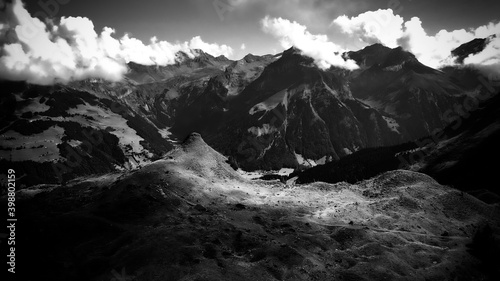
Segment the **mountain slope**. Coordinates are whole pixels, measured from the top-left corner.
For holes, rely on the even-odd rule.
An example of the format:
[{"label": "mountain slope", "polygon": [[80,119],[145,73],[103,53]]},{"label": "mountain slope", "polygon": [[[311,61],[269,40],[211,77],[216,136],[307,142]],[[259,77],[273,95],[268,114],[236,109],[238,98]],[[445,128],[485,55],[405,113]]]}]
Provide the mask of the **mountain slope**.
[{"label": "mountain slope", "polygon": [[334,183],[341,181],[356,182],[386,171],[393,170],[404,167],[425,173],[436,179],[439,183],[452,186],[460,190],[468,192],[489,203],[500,203],[500,191],[495,183],[497,166],[493,164],[500,156],[500,152],[497,145],[500,129],[500,99],[497,93],[491,98],[481,103],[475,111],[455,115],[454,122],[441,131],[416,141],[401,145],[395,146],[362,150],[338,161],[315,167],[298,174],[297,182],[307,183],[315,181],[322,181]]},{"label": "mountain slope", "polygon": [[248,85],[238,96],[227,100],[227,112],[219,111],[218,115],[202,115],[193,122],[193,128],[182,123],[174,125],[173,130],[180,133],[198,129],[206,136],[207,142],[226,155],[232,155],[244,168],[279,168],[285,166],[298,167],[308,161],[326,161],[326,159],[337,159],[361,147],[398,143],[402,137],[388,126],[387,122],[379,112],[366,106],[352,98],[345,77],[345,71],[339,70],[321,71],[312,64],[312,60],[301,55],[298,50],[292,48],[284,52],[280,58],[267,66],[259,77]]},{"label": "mountain slope", "polygon": [[152,159],[159,157],[172,148],[172,144],[160,134],[159,128],[146,117],[140,114],[116,97],[116,92],[100,96],[64,85],[48,86],[39,86],[16,82],[2,82],[2,103],[5,108],[9,107],[2,117],[0,124],[0,134],[2,138],[0,153],[2,165],[12,167],[20,173],[30,174],[22,184],[28,185],[33,184],[65,181],[79,175],[108,172],[117,169],[130,169],[147,163]]},{"label": "mountain slope", "polygon": [[161,159],[137,170],[75,180],[64,186],[41,186],[25,189],[17,194],[20,225],[17,233],[19,265],[17,269],[22,277],[58,280],[107,280],[113,278],[133,278],[137,280],[200,280],[210,278],[220,280],[323,280],[344,279],[367,280],[394,279],[404,280],[425,279],[482,279],[496,277],[499,270],[487,271],[480,267],[482,256],[499,245],[474,242],[471,249],[476,256],[470,254],[466,245],[474,240],[470,238],[481,229],[490,229],[485,241],[498,238],[500,210],[450,188],[442,186],[423,174],[405,171],[394,171],[355,185],[318,183],[290,188],[278,183],[244,180],[225,163],[225,158],[207,145],[198,134],[191,134],[181,146]]},{"label": "mountain slope", "polygon": [[400,127],[404,134],[408,136],[407,140],[423,137],[447,125],[447,121],[443,118],[442,113],[453,109],[455,105],[462,103],[467,90],[456,84],[454,80],[442,72],[423,65],[416,59],[414,55],[399,48],[390,49],[379,44],[375,44],[357,52],[348,52],[347,56],[357,61],[363,68],[352,73],[350,82],[352,93],[355,98],[390,115]]},{"label": "mountain slope", "polygon": [[500,202],[500,190],[495,183],[497,180],[496,176],[497,166],[494,164],[500,156],[500,150],[498,146],[500,138],[500,97],[497,93],[489,102],[473,113],[467,118],[462,119],[460,124],[455,123],[453,127],[449,128],[446,132],[449,138],[428,149],[430,150],[424,161],[421,171],[433,177],[441,183],[451,185],[461,190],[465,190],[477,195],[481,198],[490,202]]}]

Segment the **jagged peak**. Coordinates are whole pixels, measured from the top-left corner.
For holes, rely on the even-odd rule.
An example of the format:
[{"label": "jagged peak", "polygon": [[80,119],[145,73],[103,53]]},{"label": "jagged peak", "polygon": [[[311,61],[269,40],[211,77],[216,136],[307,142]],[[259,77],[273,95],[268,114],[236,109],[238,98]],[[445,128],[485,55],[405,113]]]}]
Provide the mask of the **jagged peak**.
[{"label": "jagged peak", "polygon": [[400,46],[393,48],[388,47],[380,43],[375,43],[357,51],[352,51],[344,53],[344,57],[347,57],[354,60],[360,65],[370,66],[375,65],[379,65],[384,67],[389,66],[400,64],[407,62],[416,62],[416,57],[412,53],[405,50]]},{"label": "jagged peak", "polygon": [[377,50],[388,50],[392,49],[388,47],[381,43],[374,43],[374,44],[367,46],[360,51]]},{"label": "jagged peak", "polygon": [[182,51],[178,51],[175,55],[176,61],[181,62],[185,61],[186,60],[191,58],[186,52]]},{"label": "jagged peak", "polygon": [[222,61],[229,61],[229,58],[228,58],[223,55],[220,55],[214,58],[217,60]]},{"label": "jagged peak", "polygon": [[211,56],[211,55],[205,52],[201,49],[197,49],[199,48],[195,49],[192,49],[192,52],[195,54],[200,55],[198,56],[204,55]]},{"label": "jagged peak", "polygon": [[[176,58],[177,63],[182,63],[194,61],[195,62],[211,62],[225,60],[229,60],[223,56],[221,56],[220,56],[216,58],[210,54],[207,53],[200,49],[190,49],[192,50],[188,53],[187,53],[183,51],[178,51],[175,56]],[[220,57],[224,58],[220,60]]]},{"label": "jagged peak", "polygon": [[301,55],[302,53],[302,51],[298,48],[294,46],[291,47],[283,52],[283,55],[291,55],[296,54]]},{"label": "jagged peak", "polygon": [[243,61],[247,62],[247,63],[255,61],[259,59],[260,59],[260,57],[252,54],[250,53],[249,53],[243,57],[242,60]]},{"label": "jagged peak", "polygon": [[468,56],[479,53],[485,49],[486,47],[496,36],[497,35],[493,34],[485,38],[476,38],[472,40],[462,44],[456,48],[451,51],[451,56],[455,57],[455,61],[458,63],[463,64],[464,61]]}]

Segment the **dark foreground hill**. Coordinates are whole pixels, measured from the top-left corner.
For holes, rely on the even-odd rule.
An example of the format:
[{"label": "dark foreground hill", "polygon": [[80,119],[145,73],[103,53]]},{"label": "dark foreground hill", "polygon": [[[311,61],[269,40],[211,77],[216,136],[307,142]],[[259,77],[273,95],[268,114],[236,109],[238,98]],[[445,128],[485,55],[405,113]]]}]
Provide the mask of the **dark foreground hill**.
[{"label": "dark foreground hill", "polygon": [[334,184],[318,183],[289,186],[276,182],[246,181],[226,163],[226,158],[209,147],[198,134],[191,134],[182,145],[162,158],[136,171],[107,174],[99,177],[79,178],[64,185],[34,186],[17,193],[18,226],[17,233],[17,272],[26,280],[489,280],[498,277],[498,236],[500,229],[498,206],[489,205],[469,195],[439,184],[431,178],[419,173],[397,170],[354,184]]}]

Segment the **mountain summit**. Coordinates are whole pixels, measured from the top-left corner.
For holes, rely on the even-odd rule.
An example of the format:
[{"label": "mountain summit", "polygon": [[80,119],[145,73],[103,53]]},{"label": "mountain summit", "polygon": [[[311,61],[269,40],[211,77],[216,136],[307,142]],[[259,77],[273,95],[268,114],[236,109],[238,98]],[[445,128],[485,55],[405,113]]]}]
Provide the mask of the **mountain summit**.
[{"label": "mountain summit", "polygon": [[496,35],[492,35],[486,38],[477,38],[463,44],[456,48],[451,51],[451,55],[455,57],[456,62],[462,64],[467,57],[481,52],[495,37],[496,39]]}]

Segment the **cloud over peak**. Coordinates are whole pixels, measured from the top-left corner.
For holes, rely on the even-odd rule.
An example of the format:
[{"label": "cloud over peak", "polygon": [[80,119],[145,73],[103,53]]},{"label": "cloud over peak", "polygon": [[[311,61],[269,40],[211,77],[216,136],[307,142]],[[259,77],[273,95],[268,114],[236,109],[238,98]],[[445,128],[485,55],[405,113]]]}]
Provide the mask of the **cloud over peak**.
[{"label": "cloud over peak", "polygon": [[119,39],[114,38],[115,30],[109,27],[105,27],[100,34],[96,32],[92,21],[84,17],[63,17],[57,22],[50,20],[43,22],[39,19],[30,15],[20,0],[13,0],[12,3],[7,2],[3,3],[4,9],[0,13],[0,78],[12,80],[23,80],[31,83],[42,84],[62,83],[94,77],[114,81],[120,80],[127,71],[126,63],[131,62],[147,65],[166,65],[175,63],[175,54],[181,50],[191,57],[197,56],[193,49],[199,49],[216,56],[220,55],[231,56],[234,51],[230,46],[213,43],[205,43],[200,36],[193,37],[190,41],[172,43],[165,41],[160,41],[154,36],[147,45],[140,40],[126,34]]},{"label": "cloud over peak", "polygon": [[476,38],[484,38],[495,34],[498,36],[492,40],[485,50],[478,54],[472,56],[465,60],[465,64],[480,64],[487,63],[500,65],[500,52],[498,48],[498,43],[500,32],[500,22],[496,23],[492,22],[486,25],[466,30],[467,29],[452,30],[454,31],[441,30],[434,35],[430,35],[423,27],[420,18],[414,17],[406,22],[400,15],[395,15],[392,9],[378,9],[380,10],[366,12],[354,17],[340,16],[333,20],[331,25],[336,26],[343,32],[368,44],[381,43],[391,48],[400,46],[414,54],[423,63],[431,67],[438,68],[445,65],[454,64],[453,59],[450,57],[451,51],[459,46]]},{"label": "cloud over peak", "polygon": [[[451,51],[459,46],[476,38],[484,38],[495,35],[482,52],[470,56],[464,60],[464,64],[471,65],[481,69],[500,69],[500,22],[493,22],[476,28],[448,31],[443,29],[433,35],[428,33],[423,27],[420,18],[414,17],[407,21],[399,15],[395,14],[392,9],[381,9],[374,11],[370,11],[351,17],[344,15],[335,18],[331,23],[330,27],[336,27],[342,32],[354,40],[358,40],[368,45],[379,43],[391,48],[400,46],[414,54],[420,62],[431,67],[436,68],[456,64],[455,58],[451,56]],[[267,16],[260,21],[263,31],[276,37],[280,42],[283,48],[294,46],[301,50],[304,54],[313,58],[318,66],[324,68],[335,66],[351,69],[358,68],[353,61],[345,61],[341,55],[346,51],[336,44],[330,41],[326,35],[316,35],[309,32],[307,27],[296,22],[281,18],[272,18]]]},{"label": "cloud over peak", "polygon": [[403,18],[393,13],[392,9],[380,9],[376,11],[370,11],[360,14],[355,17],[349,17],[345,15],[340,16],[333,20],[332,25],[336,25],[340,27],[343,32],[357,38],[361,41],[369,44],[380,43],[392,48],[397,47],[397,38],[401,37],[403,33],[401,26],[404,22]]},{"label": "cloud over peak", "polygon": [[344,60],[341,55],[346,51],[336,44],[330,41],[326,35],[316,35],[309,32],[306,27],[294,21],[292,22],[286,19],[280,18],[272,18],[268,16],[261,20],[261,24],[263,31],[276,37],[280,42],[283,48],[287,49],[294,45],[306,55],[314,59],[315,63],[321,68],[325,69],[334,66],[350,69],[354,69],[359,68],[353,60]]}]

